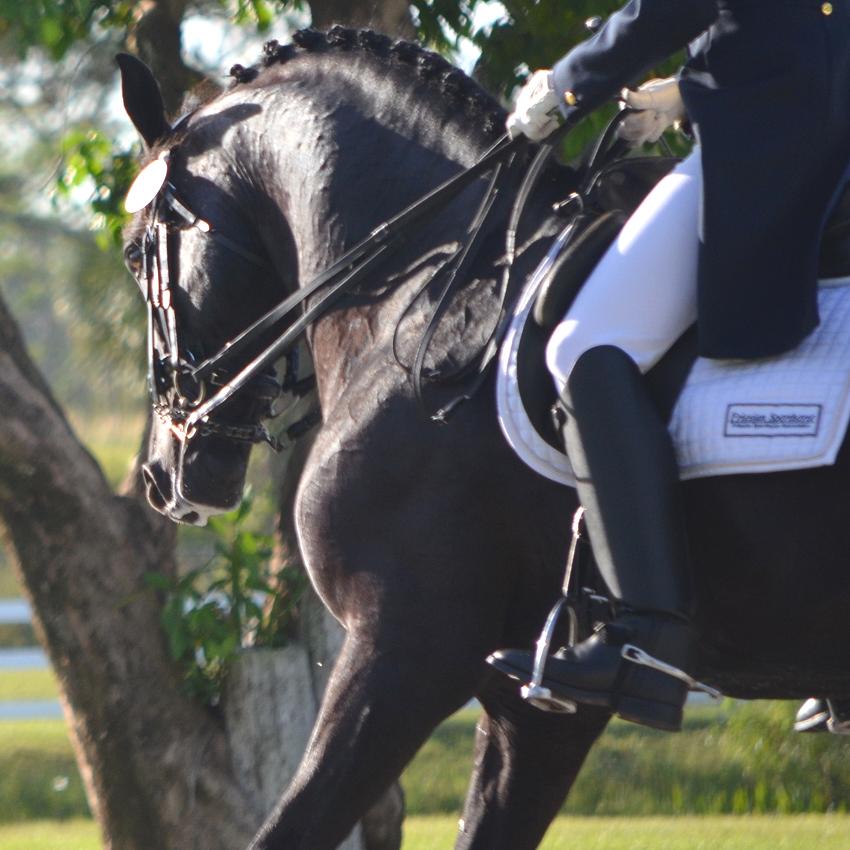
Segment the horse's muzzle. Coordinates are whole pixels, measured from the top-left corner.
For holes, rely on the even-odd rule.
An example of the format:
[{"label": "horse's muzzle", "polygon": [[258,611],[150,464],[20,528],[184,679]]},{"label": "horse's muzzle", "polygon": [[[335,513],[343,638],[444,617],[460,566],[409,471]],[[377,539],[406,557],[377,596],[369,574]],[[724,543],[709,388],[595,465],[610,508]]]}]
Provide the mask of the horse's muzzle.
[{"label": "horse's muzzle", "polygon": [[236,505],[230,504],[218,506],[197,504],[186,500],[174,487],[171,475],[156,463],[149,463],[142,466],[141,471],[149,504],[160,513],[166,516],[174,522],[196,526],[205,526],[210,517],[228,511]]}]

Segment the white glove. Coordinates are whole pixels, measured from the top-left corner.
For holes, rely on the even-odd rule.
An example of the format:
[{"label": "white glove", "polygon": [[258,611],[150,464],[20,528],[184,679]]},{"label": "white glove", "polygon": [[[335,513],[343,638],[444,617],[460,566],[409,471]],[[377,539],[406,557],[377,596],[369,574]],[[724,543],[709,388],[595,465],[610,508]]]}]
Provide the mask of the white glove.
[{"label": "white glove", "polygon": [[558,98],[552,87],[550,70],[538,70],[528,80],[518,94],[514,111],[507,119],[506,125],[509,136],[514,139],[522,133],[533,141],[540,141],[553,132],[558,127]]},{"label": "white glove", "polygon": [[636,147],[646,143],[655,143],[668,128],[685,117],[685,107],[680,93],[678,81],[674,78],[649,80],[636,91],[624,89],[620,95],[625,106],[637,111],[631,113],[624,118],[618,129],[618,136]]}]

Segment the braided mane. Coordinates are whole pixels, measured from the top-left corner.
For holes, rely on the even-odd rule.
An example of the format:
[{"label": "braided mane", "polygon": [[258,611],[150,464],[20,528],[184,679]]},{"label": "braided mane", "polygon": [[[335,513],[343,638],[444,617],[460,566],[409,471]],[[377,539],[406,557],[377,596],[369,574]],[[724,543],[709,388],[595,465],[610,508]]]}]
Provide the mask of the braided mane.
[{"label": "braided mane", "polygon": [[359,30],[336,26],[325,33],[309,28],[294,32],[292,44],[281,45],[276,39],[264,44],[262,59],[250,68],[237,64],[229,70],[235,86],[254,82],[265,69],[288,62],[302,54],[340,53],[357,52],[375,57],[387,66],[400,66],[412,69],[420,79],[444,99],[452,102],[468,116],[477,120],[487,136],[496,136],[504,130],[504,112],[499,103],[472,79],[441,56],[414,43],[402,40],[394,41],[387,36],[370,30]]}]

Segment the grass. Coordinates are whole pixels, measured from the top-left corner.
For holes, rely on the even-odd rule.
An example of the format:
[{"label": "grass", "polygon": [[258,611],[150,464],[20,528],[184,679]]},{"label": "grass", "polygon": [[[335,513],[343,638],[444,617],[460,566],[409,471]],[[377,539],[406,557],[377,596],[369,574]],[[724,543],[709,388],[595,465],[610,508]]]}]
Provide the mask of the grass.
[{"label": "grass", "polygon": [[[728,701],[719,706],[693,706],[687,710],[684,731],[675,736],[615,720],[592,750],[563,811],[575,815],[639,816],[685,814],[793,813],[843,811],[850,805],[850,739],[826,735],[801,735],[790,732],[795,702],[739,703]],[[464,709],[440,726],[403,775],[409,813],[418,815],[445,814],[461,811],[471,764],[476,711]]]},{"label": "grass", "polygon": [[7,553],[1,545],[0,547],[0,599],[7,598],[13,598],[21,596],[21,590],[17,579],[12,570]]},{"label": "grass", "polygon": [[[681,816],[674,818],[614,818],[560,817],[554,822],[539,850],[686,850],[812,850],[846,850],[850,844],[850,817],[843,815],[797,815],[799,816],[695,817]],[[457,821],[447,817],[410,817],[405,821],[403,850],[447,850],[453,846]],[[0,842],[0,850],[6,849]]]},{"label": "grass", "polygon": [[75,819],[58,823],[54,821],[40,821],[23,824],[0,826],[0,850],[101,850],[99,831],[95,823],[90,820]]},{"label": "grass", "polygon": [[0,722],[0,823],[49,818],[63,819],[85,817],[89,814],[82,784],[64,723],[61,719],[17,720]]},{"label": "grass", "polygon": [[[26,670],[0,670],[0,702],[20,700],[46,700],[58,698],[58,688],[55,676],[51,669],[28,669]],[[2,739],[2,730],[0,730],[0,739]]]},{"label": "grass", "polygon": [[[566,815],[640,817],[675,815],[792,814],[811,812],[845,812],[850,798],[850,740],[827,735],[795,735],[789,730],[794,703],[744,704],[728,702],[719,707],[697,707],[688,711],[684,733],[669,736],[616,720],[593,749],[562,813]],[[0,822],[51,817],[84,817],[89,811],[62,719],[0,721]],[[407,796],[407,811],[413,816],[455,816],[461,811],[469,778],[476,710],[464,710],[441,725],[407,769],[402,780]],[[27,676],[18,686],[11,675],[0,686],[30,699],[52,695],[53,682],[42,675]],[[850,846],[850,834],[843,849]]]},{"label": "grass", "polygon": [[[709,850],[819,850],[847,850],[850,833],[850,817],[843,815],[798,815],[786,816],[639,818],[594,818],[560,817],[553,824],[539,850]],[[60,822],[40,821],[0,827],[0,850],[102,850],[97,826],[90,820],[71,820]],[[405,823],[402,850],[449,850],[454,844],[456,819],[444,817],[409,817]]]}]

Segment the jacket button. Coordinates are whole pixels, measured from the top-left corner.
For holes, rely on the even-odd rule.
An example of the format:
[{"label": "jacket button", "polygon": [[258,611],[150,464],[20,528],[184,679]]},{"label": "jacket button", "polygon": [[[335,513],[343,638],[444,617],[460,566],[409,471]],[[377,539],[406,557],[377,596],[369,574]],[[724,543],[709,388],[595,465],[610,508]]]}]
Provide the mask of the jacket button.
[{"label": "jacket button", "polygon": [[821,10],[824,16],[828,16],[832,14],[834,10],[833,4],[830,2],[824,2],[821,6]]},{"label": "jacket button", "polygon": [[568,106],[576,106],[578,103],[578,99],[577,95],[573,92],[568,90],[564,94],[564,100]]}]

